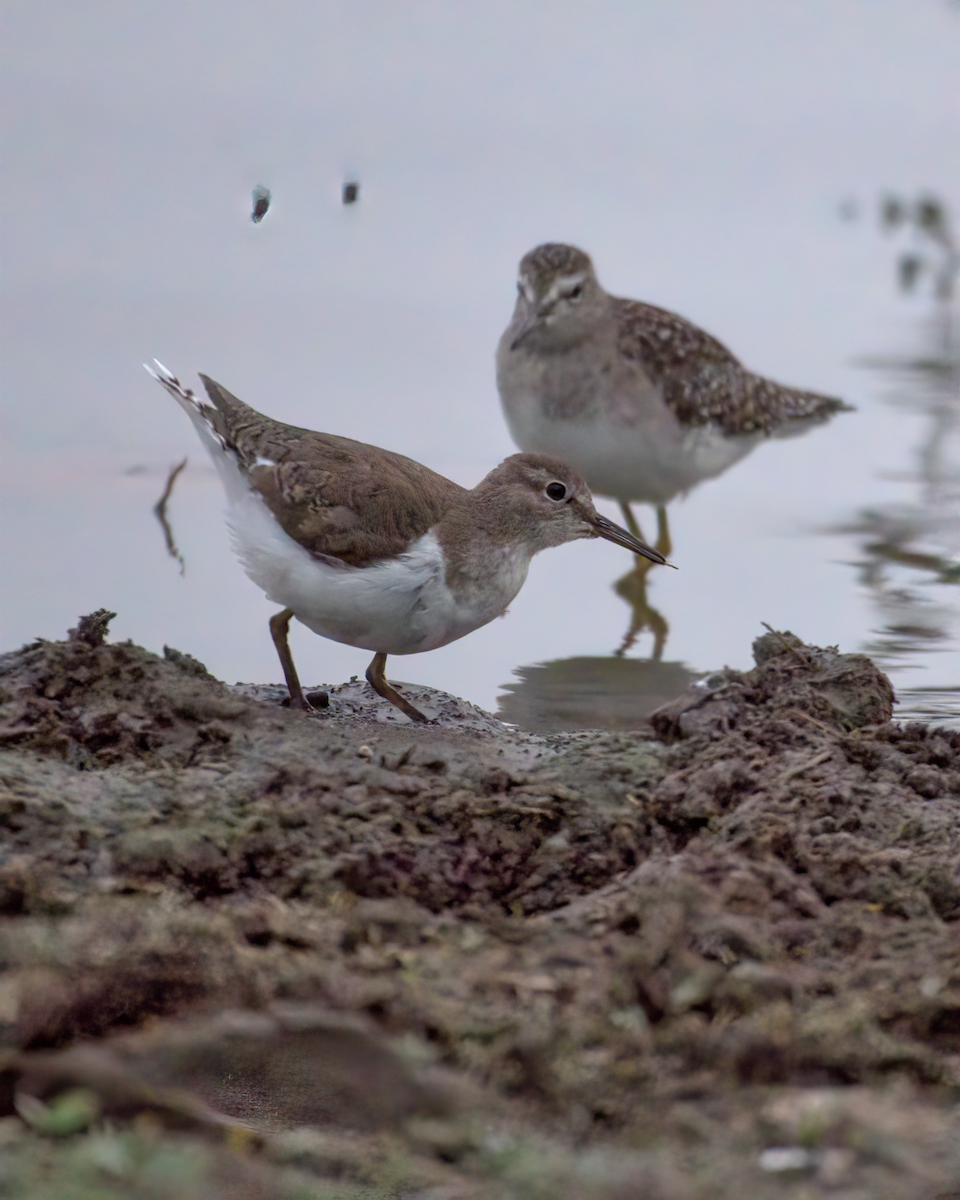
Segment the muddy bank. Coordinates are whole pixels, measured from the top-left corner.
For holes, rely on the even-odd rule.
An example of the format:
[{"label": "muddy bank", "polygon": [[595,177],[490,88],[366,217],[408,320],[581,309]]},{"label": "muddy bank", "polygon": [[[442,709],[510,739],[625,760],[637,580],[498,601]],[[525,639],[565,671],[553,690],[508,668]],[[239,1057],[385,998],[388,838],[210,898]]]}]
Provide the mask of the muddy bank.
[{"label": "muddy bank", "polygon": [[892,689],[871,662],[771,633],[757,640],[754,671],[720,673],[636,732],[526,736],[449,697],[413,695],[439,722],[414,730],[347,684],[324,713],[308,717],[224,687],[187,655],[109,643],[94,621],[63,642],[34,644],[0,658],[0,1030],[0,1182],[0,1195],[342,1197],[797,1198],[934,1198],[960,1189],[960,735],[891,722]]}]

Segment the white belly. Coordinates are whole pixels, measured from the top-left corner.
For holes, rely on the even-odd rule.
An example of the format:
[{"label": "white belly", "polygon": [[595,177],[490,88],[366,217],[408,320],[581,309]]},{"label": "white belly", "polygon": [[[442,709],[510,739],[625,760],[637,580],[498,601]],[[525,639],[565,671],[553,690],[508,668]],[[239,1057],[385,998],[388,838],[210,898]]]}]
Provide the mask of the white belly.
[{"label": "white belly", "polygon": [[258,494],[250,490],[233,453],[225,452],[201,416],[185,406],[220,476],[228,501],[227,520],[233,546],[247,575],[264,590],[268,599],[293,611],[296,618],[317,634],[345,644],[393,655],[432,650],[456,640],[502,615],[525,581],[530,556],[522,551],[497,550],[483,556],[483,570],[474,577],[460,577],[456,596],[447,586],[441,549],[434,535],[421,536],[403,555],[362,568],[315,556],[286,534]]},{"label": "white belly", "polygon": [[593,420],[579,421],[545,416],[537,397],[513,395],[505,409],[512,438],[523,451],[554,455],[578,467],[593,492],[619,500],[664,504],[707,479],[714,478],[748,454],[762,438],[762,434],[728,437],[714,426],[682,427],[665,406],[650,417],[626,424],[600,413]]},{"label": "white belly", "polygon": [[447,587],[441,549],[432,534],[424,535],[399,557],[361,568],[312,555],[284,532],[258,495],[245,488],[241,494],[233,493],[228,519],[234,547],[248,576],[263,589],[268,599],[293,611],[297,619],[317,634],[342,643],[392,655],[415,653],[434,649],[466,635],[501,614],[519,590],[526,575],[527,561],[505,565],[490,582],[494,587],[479,587],[458,598]]}]

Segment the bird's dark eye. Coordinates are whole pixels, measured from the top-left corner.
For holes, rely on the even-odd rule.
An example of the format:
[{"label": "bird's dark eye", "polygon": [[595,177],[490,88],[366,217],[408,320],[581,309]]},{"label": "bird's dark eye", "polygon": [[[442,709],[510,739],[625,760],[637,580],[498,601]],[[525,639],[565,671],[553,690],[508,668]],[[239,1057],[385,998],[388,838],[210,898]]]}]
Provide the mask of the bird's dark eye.
[{"label": "bird's dark eye", "polygon": [[579,284],[566,294],[567,299],[577,301],[582,295],[583,290],[582,285]]},{"label": "bird's dark eye", "polygon": [[545,490],[545,494],[552,500],[559,502],[565,500],[567,493],[567,489],[564,484],[555,481],[548,484]]}]

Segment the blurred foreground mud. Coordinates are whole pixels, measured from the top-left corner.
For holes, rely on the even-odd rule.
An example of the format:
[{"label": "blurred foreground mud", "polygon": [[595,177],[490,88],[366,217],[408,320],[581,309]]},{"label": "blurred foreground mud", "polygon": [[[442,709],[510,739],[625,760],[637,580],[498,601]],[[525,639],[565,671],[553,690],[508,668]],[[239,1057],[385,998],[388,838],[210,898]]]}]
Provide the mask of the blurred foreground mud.
[{"label": "blurred foreground mud", "polygon": [[428,1200],[802,1200],[931,1200],[960,1195],[960,734],[891,722],[891,685],[866,657],[819,649],[774,631],[757,640],[753,671],[720,673],[631,733],[521,734],[450,698],[435,697],[439,723],[421,729],[383,721],[357,697],[313,718],[228,690],[188,655],[106,641],[107,612],[84,618],[66,642],[37,642],[0,659],[0,1197],[214,1200],[407,1197]]}]

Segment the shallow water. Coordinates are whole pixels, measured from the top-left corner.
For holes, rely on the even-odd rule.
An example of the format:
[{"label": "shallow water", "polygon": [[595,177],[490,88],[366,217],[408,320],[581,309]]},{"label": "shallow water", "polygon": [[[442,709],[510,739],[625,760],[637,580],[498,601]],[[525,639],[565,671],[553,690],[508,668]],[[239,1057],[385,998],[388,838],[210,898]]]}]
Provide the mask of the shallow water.
[{"label": "shallow water", "polygon": [[[678,9],[670,4],[384,6],[140,5],[92,14],[58,2],[16,7],[7,16],[3,402],[3,646],[62,635],[82,611],[116,609],[113,636],[190,651],[222,678],[271,681],[279,674],[265,623],[271,609],[234,563],[222,521],[219,485],[188,422],[139,365],[155,355],[189,381],[201,369],[271,416],[396,448],[470,486],[512,448],[497,405],[492,352],[512,309],[516,261],[543,239],[571,240],[591,252],[608,289],[670,307],[704,326],[764,375],[843,397],[858,409],[803,437],[771,442],[670,509],[676,571],[650,573],[648,625],[620,658],[632,611],[611,586],[631,569],[630,556],[608,544],[580,543],[541,555],[509,616],[438,652],[390,662],[390,676],[445,688],[529,726],[627,725],[694,675],[726,664],[745,668],[764,621],[818,643],[871,652],[891,674],[906,716],[960,721],[960,429],[956,315],[923,274],[909,295],[895,285],[899,256],[938,251],[914,229],[880,229],[879,196],[938,194],[957,219],[960,151],[953,126],[958,6],[895,0],[878,15],[849,0],[815,10],[742,1],[723,9],[701,0]],[[369,656],[298,630],[292,644],[304,679],[335,682],[363,672]],[[167,553],[153,509],[172,465],[187,455],[168,510],[185,569]],[[251,189],[269,186],[271,209],[259,225],[249,221]],[[360,180],[358,203],[340,204],[346,178]]]}]

